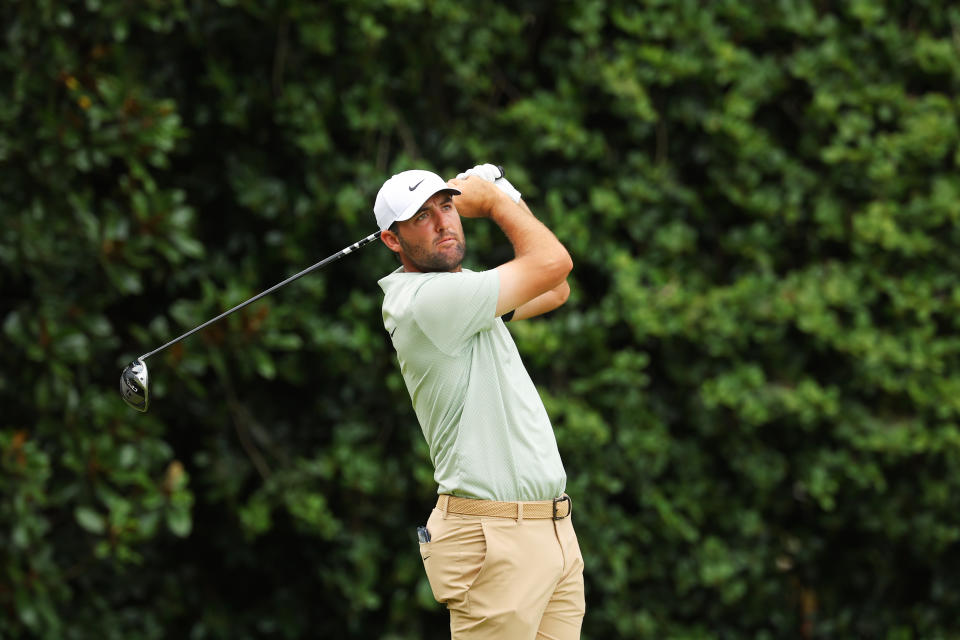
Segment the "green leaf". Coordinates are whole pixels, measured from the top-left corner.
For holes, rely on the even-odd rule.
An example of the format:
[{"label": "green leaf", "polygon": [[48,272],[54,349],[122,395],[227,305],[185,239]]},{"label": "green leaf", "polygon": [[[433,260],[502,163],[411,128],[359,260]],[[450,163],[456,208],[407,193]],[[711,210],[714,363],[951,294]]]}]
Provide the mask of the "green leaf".
[{"label": "green leaf", "polygon": [[167,509],[166,518],[167,526],[174,535],[185,538],[189,536],[192,530],[193,522],[189,509],[175,508]]},{"label": "green leaf", "polygon": [[77,522],[82,528],[91,533],[99,535],[104,533],[106,529],[106,521],[105,517],[92,508],[84,506],[79,506],[74,509],[74,516]]}]

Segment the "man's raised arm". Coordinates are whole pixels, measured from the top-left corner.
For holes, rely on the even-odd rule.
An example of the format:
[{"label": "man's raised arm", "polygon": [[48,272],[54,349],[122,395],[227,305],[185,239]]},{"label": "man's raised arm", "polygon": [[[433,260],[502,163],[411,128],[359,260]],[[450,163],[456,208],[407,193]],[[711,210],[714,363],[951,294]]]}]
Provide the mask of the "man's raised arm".
[{"label": "man's raised arm", "polygon": [[[459,213],[465,217],[489,217],[498,225],[513,245],[515,257],[497,268],[500,278],[500,290],[496,311],[497,317],[514,310],[517,318],[530,317],[554,308],[565,301],[569,289],[565,281],[572,268],[572,261],[568,252],[551,231],[535,217],[525,204],[518,204],[492,183],[476,177],[451,180],[447,183],[461,190],[462,194],[453,198]],[[528,309],[522,308],[532,302]]]}]

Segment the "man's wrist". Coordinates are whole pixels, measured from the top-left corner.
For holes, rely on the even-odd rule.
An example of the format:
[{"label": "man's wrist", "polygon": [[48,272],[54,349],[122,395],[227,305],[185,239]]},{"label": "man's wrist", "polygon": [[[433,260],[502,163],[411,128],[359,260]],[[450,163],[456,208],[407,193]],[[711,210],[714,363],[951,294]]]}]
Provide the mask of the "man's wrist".
[{"label": "man's wrist", "polygon": [[498,224],[503,220],[520,216],[531,215],[515,202],[505,193],[498,190],[498,194],[494,203],[490,208],[489,214],[489,218]]},{"label": "man's wrist", "polygon": [[495,180],[494,183],[500,190],[507,194],[510,199],[515,203],[519,202],[521,198],[521,194],[506,178],[502,177]]}]

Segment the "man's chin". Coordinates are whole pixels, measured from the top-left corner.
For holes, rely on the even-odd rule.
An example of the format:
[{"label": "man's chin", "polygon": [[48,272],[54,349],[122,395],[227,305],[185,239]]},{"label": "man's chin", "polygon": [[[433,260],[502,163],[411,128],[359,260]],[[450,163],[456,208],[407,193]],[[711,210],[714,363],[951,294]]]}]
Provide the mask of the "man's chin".
[{"label": "man's chin", "polygon": [[416,262],[413,263],[419,271],[426,272],[449,272],[460,271],[464,255],[464,251],[462,249],[454,254],[447,257],[437,255],[428,261],[421,264]]},{"label": "man's chin", "polygon": [[423,272],[453,272],[460,271],[461,269],[462,260],[454,263],[443,263],[445,264],[434,263],[430,265],[424,265],[422,266],[418,265],[418,269]]}]

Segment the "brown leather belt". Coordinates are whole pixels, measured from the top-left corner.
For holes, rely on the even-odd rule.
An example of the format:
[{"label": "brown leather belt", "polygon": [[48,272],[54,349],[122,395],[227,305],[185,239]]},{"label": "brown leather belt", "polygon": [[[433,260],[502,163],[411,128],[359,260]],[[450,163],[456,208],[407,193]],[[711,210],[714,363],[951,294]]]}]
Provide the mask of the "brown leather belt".
[{"label": "brown leather belt", "polygon": [[572,511],[572,501],[566,494],[553,500],[543,501],[517,502],[504,502],[463,498],[441,493],[436,506],[439,510],[463,515],[486,516],[519,519],[547,519],[560,520],[569,516]]}]

